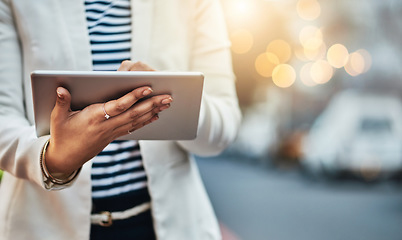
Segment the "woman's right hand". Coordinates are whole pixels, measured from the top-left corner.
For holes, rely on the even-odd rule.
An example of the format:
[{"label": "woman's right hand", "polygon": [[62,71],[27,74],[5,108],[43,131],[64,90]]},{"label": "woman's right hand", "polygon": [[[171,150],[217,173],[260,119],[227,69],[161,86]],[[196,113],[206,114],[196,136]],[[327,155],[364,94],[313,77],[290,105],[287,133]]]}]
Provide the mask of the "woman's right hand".
[{"label": "woman's right hand", "polygon": [[[104,104],[93,104],[80,111],[70,111],[71,96],[67,89],[60,87],[57,90],[57,101],[51,115],[50,140],[45,156],[47,169],[52,173],[69,174],[81,167],[84,163],[91,159],[104,149],[108,144],[117,138],[132,132],[158,119],[158,113],[168,108],[172,100],[171,95],[157,95],[139,102],[139,100],[152,93],[151,87],[141,87],[136,89],[116,100],[109,101]],[[108,120],[106,114],[110,116]]]}]

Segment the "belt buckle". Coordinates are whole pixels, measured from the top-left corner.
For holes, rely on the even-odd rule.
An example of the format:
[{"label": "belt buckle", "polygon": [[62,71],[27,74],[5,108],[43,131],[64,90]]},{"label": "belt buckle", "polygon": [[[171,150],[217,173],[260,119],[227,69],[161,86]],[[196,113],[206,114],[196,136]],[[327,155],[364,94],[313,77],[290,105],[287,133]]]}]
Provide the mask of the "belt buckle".
[{"label": "belt buckle", "polygon": [[101,220],[99,223],[100,226],[107,227],[111,226],[113,222],[111,212],[107,211],[100,212],[101,215],[105,215],[107,218],[107,220],[105,221]]}]

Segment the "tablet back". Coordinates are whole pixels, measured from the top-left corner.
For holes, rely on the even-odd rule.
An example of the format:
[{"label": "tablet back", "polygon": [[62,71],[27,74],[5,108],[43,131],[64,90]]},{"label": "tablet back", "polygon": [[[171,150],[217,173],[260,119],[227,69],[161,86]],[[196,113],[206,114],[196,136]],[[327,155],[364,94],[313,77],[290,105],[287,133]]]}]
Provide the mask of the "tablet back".
[{"label": "tablet back", "polygon": [[80,110],[93,103],[103,103],[110,100],[118,98],[138,87],[143,86],[150,86],[154,90],[152,95],[165,94],[171,94],[174,100],[170,108],[160,113],[158,120],[130,134],[127,134],[119,139],[124,140],[190,140],[195,138],[197,134],[198,121],[201,101],[204,78],[203,73],[191,72],[138,72],[134,71],[130,72],[72,71],[57,71],[44,70],[40,71],[34,71],[31,75],[36,130],[39,137],[50,133],[50,116],[56,100],[56,91],[57,87],[62,86],[69,90],[72,96],[72,110]]}]

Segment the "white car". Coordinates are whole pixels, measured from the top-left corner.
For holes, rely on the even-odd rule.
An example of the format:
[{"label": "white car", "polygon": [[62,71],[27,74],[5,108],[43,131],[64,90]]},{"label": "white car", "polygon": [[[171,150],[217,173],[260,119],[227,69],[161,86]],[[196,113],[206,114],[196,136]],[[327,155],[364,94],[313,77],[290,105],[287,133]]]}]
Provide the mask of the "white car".
[{"label": "white car", "polygon": [[300,163],[311,173],[318,175],[324,173],[332,175],[336,175],[343,172],[351,173],[369,180],[390,176],[402,170],[402,107],[401,100],[397,97],[389,95],[384,95],[369,93],[362,93],[349,90],[336,95],[330,103],[325,111],[316,120],[302,144],[302,148],[303,156]]}]

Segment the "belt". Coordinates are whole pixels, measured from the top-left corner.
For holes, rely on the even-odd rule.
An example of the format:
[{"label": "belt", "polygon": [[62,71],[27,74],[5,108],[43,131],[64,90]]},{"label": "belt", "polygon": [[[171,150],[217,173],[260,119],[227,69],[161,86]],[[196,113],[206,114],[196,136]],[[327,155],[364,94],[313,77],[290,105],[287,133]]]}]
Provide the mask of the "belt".
[{"label": "belt", "polygon": [[137,215],[150,209],[151,205],[148,201],[145,203],[141,204],[130,209],[124,210],[125,211],[114,212],[104,211],[97,214],[91,214],[91,224],[96,224],[104,227],[108,227],[112,225],[114,219],[115,220],[123,220]]}]

